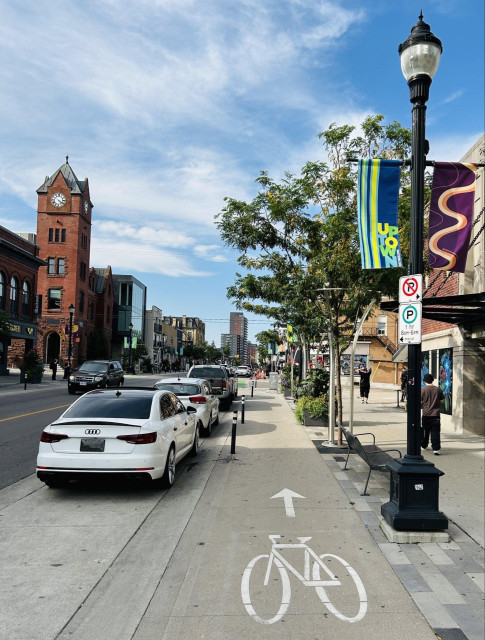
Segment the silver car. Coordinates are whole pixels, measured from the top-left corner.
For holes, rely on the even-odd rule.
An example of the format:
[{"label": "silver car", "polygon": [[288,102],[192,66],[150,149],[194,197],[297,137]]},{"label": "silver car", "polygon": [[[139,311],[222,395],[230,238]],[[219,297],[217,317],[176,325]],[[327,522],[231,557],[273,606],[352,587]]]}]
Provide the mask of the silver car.
[{"label": "silver car", "polygon": [[178,378],[172,377],[159,380],[153,387],[159,389],[171,392],[178,397],[185,407],[191,406],[195,407],[197,411],[196,416],[200,432],[208,438],[211,434],[212,426],[218,424],[219,420],[219,399],[213,392],[210,382],[204,379],[196,378]]}]

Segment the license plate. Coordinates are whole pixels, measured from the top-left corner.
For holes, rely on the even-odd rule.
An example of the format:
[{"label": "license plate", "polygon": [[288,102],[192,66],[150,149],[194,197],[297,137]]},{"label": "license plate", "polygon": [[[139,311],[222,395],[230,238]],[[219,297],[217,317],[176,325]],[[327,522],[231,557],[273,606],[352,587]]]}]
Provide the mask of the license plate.
[{"label": "license plate", "polygon": [[85,452],[104,452],[105,446],[105,439],[97,438],[82,438],[81,440],[80,451]]},{"label": "license plate", "polygon": [[80,386],[87,386],[87,383],[85,382],[80,382]]}]

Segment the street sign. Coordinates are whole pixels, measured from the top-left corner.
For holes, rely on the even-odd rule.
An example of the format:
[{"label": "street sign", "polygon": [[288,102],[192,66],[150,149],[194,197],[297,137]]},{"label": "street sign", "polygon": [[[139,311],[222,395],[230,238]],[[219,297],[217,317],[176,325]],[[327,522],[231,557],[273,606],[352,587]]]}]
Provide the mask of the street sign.
[{"label": "street sign", "polygon": [[399,303],[417,302],[421,302],[422,298],[422,274],[415,274],[401,277],[399,281]]},{"label": "street sign", "polygon": [[419,301],[412,303],[403,303],[399,305],[398,339],[399,344],[420,344],[422,340],[422,305]]}]

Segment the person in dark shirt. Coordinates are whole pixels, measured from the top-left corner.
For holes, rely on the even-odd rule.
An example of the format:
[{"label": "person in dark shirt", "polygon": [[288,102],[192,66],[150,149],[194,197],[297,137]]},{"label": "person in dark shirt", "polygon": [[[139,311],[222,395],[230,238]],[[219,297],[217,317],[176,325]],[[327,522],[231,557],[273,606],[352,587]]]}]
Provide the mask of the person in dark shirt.
[{"label": "person in dark shirt", "polygon": [[370,377],[372,372],[372,368],[368,370],[364,367],[359,370],[360,378],[360,394],[362,403],[368,403],[368,397],[370,389]]},{"label": "person in dark shirt", "polygon": [[441,389],[433,385],[434,377],[430,374],[426,374],[423,378],[425,385],[421,390],[422,423],[421,436],[421,445],[422,449],[427,449],[430,437],[434,454],[438,456],[441,448],[440,439],[440,402],[444,399],[444,395]]}]

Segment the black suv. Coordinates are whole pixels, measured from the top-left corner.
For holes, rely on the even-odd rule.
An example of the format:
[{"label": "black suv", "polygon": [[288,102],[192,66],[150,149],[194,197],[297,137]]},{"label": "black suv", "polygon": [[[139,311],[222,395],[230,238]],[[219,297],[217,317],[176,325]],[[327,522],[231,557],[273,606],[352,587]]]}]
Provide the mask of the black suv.
[{"label": "black suv", "polygon": [[111,386],[119,386],[124,383],[124,373],[121,365],[119,361],[111,360],[90,360],[85,362],[76,370],[70,373],[68,380],[68,390],[70,394],[74,394],[78,391],[84,392],[89,390]]},{"label": "black suv", "polygon": [[215,365],[193,365],[188,372],[187,377],[192,378],[196,378],[208,380],[211,384],[212,389],[214,393],[220,400],[220,405],[222,409],[226,410],[230,408],[232,401],[237,395],[237,381],[228,371],[226,367]]}]

